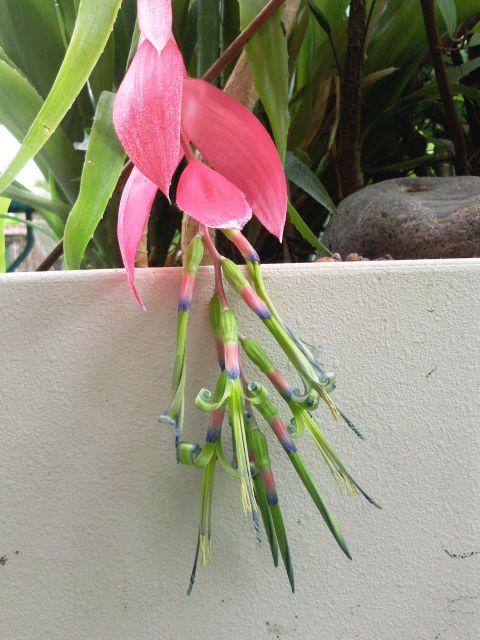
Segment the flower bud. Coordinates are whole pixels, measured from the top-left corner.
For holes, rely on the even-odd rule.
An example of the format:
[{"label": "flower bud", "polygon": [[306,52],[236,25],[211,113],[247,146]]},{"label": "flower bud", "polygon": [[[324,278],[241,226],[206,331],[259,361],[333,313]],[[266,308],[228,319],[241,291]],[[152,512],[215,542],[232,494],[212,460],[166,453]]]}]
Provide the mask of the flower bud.
[{"label": "flower bud", "polygon": [[242,271],[237,265],[230,260],[226,259],[222,259],[221,263],[223,272],[227,280],[231,285],[242,297],[248,306],[263,320],[271,318],[271,313],[264,301],[259,296],[249,284]]},{"label": "flower bud", "polygon": [[201,236],[198,235],[193,238],[188,247],[185,253],[184,259],[183,261],[184,265],[183,269],[189,273],[195,274],[198,270],[203,258],[204,252],[204,245],[203,240]]},{"label": "flower bud", "polygon": [[209,309],[210,320],[213,336],[218,337],[222,335],[222,314],[223,310],[221,301],[219,296],[216,292],[212,297],[210,302]]},{"label": "flower bud", "polygon": [[221,317],[222,337],[224,345],[224,356],[225,370],[228,376],[233,380],[237,379],[240,375],[239,354],[237,327],[237,323],[235,315],[231,310],[224,310]]},{"label": "flower bud", "polygon": [[259,343],[252,339],[242,337],[240,340],[242,346],[249,359],[259,368],[262,373],[268,374],[274,367],[273,363]]}]

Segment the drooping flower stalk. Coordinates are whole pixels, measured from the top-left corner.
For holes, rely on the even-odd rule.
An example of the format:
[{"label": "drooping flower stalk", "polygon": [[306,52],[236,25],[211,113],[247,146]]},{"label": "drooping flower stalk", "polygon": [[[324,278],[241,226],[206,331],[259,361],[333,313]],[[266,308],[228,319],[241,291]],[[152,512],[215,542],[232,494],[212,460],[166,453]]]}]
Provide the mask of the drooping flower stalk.
[{"label": "drooping flower stalk", "polygon": [[[339,546],[351,558],[346,542],[298,451],[297,442],[305,431],[309,432],[336,481],[352,494],[361,493],[371,504],[376,504],[356,483],[330,445],[312,414],[323,400],[335,419],[342,417],[357,435],[362,435],[331,399],[336,377],[323,368],[314,349],[298,337],[280,315],[269,296],[262,277],[258,253],[240,231],[254,214],[263,226],[281,241],[285,224],[287,205],[287,187],[281,159],[269,134],[252,113],[234,99],[204,81],[188,77],[172,31],[171,0],[138,0],[138,17],[141,34],[138,48],[117,94],[113,116],[117,134],[134,166],[121,199],[118,223],[119,244],[130,285],[139,305],[142,301],[135,287],[135,255],[158,189],[170,200],[170,189],[175,171],[179,181],[175,190],[177,207],[200,223],[200,230],[185,252],[178,306],[177,337],[170,406],[159,419],[173,430],[177,462],[201,469],[203,474],[196,552],[188,593],[193,589],[199,558],[203,567],[211,559],[213,489],[217,462],[240,486],[241,505],[252,520],[256,542],[260,543],[262,519],[275,567],[279,550],[293,591],[294,585],[293,568],[264,429],[266,425],[279,442]],[[212,257],[215,286],[209,309],[216,354],[220,370],[213,391],[203,387],[196,397],[196,406],[208,415],[204,446],[183,439],[187,367],[187,331],[196,278],[205,247]],[[225,280],[262,322],[298,373],[303,389],[293,387],[258,342],[238,334],[236,313],[228,303]],[[271,383],[292,416],[288,426],[263,385],[249,380],[242,359],[242,352]],[[210,228],[220,229],[240,252],[246,263],[246,274],[238,265],[220,255],[210,234]],[[228,418],[232,431],[233,463],[224,450],[224,424]]]},{"label": "drooping flower stalk", "polygon": [[202,236],[196,236],[191,242],[185,255],[178,307],[176,352],[174,369],[172,379],[172,401],[166,412],[160,416],[159,421],[171,427],[175,437],[175,446],[178,460],[178,449],[183,428],[185,401],[186,367],[186,352],[188,323],[190,310],[192,303],[194,287],[197,273],[203,257],[204,248]]}]

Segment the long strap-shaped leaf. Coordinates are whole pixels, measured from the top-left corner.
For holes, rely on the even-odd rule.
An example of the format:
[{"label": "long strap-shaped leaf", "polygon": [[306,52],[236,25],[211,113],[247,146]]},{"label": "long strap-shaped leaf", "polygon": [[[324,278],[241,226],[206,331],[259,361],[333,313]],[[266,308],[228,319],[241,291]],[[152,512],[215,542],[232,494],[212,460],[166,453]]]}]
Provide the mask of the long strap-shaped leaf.
[{"label": "long strap-shaped leaf", "polygon": [[[277,148],[282,160],[285,155],[287,139],[288,119],[288,60],[287,41],[283,31],[281,21],[283,11],[279,9],[253,37],[245,47],[249,64],[252,70],[255,88],[261,100],[269,118]],[[241,28],[244,29],[267,4],[267,0],[239,0]]]},{"label": "long strap-shaped leaf", "polygon": [[112,112],[115,94],[108,92],[103,92],[99,101],[87,149],[81,180],[79,196],[68,218],[64,235],[64,253],[67,269],[79,269],[82,257],[87,246],[105,211],[107,205],[117,183],[123,167],[125,156],[124,152],[116,136],[113,125]]},{"label": "long strap-shaped leaf", "polygon": [[19,151],[0,178],[0,193],[12,182],[18,173],[43,147],[68,111],[90,75],[106,44],[121,4],[121,0],[81,0],[74,31],[63,62],[50,93],[27,134]]},{"label": "long strap-shaped leaf", "polygon": [[[37,113],[43,109],[45,104],[40,95],[28,80],[0,50],[0,122],[19,140],[23,139]],[[60,127],[44,141],[49,143],[42,149],[37,159],[38,165],[46,177],[51,172],[71,202],[75,199],[78,188],[73,179],[78,173],[81,163],[69,140]],[[5,174],[0,177],[0,182],[4,179]],[[5,183],[2,190],[9,185]]]}]

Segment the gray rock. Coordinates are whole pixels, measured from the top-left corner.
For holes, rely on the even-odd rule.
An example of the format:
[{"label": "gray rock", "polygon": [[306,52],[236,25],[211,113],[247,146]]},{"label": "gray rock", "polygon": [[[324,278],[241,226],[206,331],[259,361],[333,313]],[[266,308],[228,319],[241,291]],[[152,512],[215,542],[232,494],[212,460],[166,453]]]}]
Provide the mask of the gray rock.
[{"label": "gray rock", "polygon": [[332,219],[322,240],[331,250],[344,255],[354,252],[373,259],[389,253],[396,259],[448,258],[463,257],[480,257],[480,177],[461,176],[436,178],[404,178],[388,180],[366,187],[346,198],[339,206],[339,217]]}]

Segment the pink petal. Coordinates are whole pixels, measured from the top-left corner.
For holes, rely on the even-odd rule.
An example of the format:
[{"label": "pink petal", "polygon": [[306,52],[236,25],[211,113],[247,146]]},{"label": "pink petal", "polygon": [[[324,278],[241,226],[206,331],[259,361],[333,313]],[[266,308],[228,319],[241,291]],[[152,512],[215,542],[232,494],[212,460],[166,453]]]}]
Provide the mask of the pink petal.
[{"label": "pink petal", "polygon": [[171,0],[137,0],[139,28],[142,33],[153,45],[159,54],[162,51],[170,37],[172,26],[172,15]]},{"label": "pink petal", "polygon": [[118,240],[123,262],[126,269],[129,282],[134,295],[138,303],[143,306],[134,282],[135,270],[135,258],[139,244],[143,234],[154,199],[158,190],[157,186],[142,174],[135,166],[124,188],[121,199],[119,209],[117,229]]},{"label": "pink petal", "polygon": [[180,178],[177,190],[177,204],[180,209],[201,223],[213,228],[227,228],[242,229],[251,217],[252,213],[243,193],[232,183],[214,170],[195,159],[191,159]]},{"label": "pink petal", "polygon": [[180,154],[180,118],[182,87],[184,72],[183,60],[174,40],[170,39],[160,55],[147,39],[140,46],[120,87],[114,104],[113,117],[117,134],[129,157],[145,176],[149,178],[168,197],[172,177],[177,165]]},{"label": "pink petal", "polygon": [[183,85],[182,128],[186,136],[200,151],[212,167],[232,182],[243,192],[255,215],[267,229],[281,240],[286,217],[287,199],[286,182],[281,161],[272,140],[263,126],[249,110],[232,98],[210,84],[198,79],[186,78]]}]

